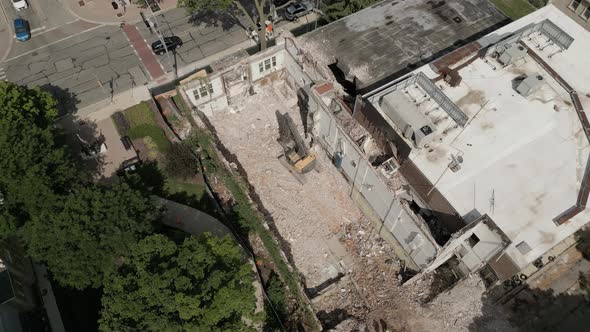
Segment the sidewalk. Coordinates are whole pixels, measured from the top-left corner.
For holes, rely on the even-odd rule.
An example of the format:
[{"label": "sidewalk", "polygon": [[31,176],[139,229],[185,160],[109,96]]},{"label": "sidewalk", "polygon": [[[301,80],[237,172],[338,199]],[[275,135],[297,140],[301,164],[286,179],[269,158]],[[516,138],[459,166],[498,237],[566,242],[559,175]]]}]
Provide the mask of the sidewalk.
[{"label": "sidewalk", "polygon": [[[151,89],[161,85],[174,81],[177,77],[181,77],[213,63],[219,60],[242,51],[245,57],[247,55],[246,50],[257,45],[251,38],[249,38],[244,34],[242,41],[229,47],[220,50],[210,55],[186,65],[178,67],[177,76],[169,67],[164,79],[160,79],[157,81],[152,81],[148,83],[148,88]],[[291,31],[318,18],[317,13],[311,13],[306,20],[301,20],[293,22],[285,21],[278,25],[275,31],[275,36],[280,36],[282,31]]]},{"label": "sidewalk", "polygon": [[[142,20],[139,12],[143,12],[148,17],[152,16],[149,8],[145,7],[138,7],[137,5],[131,4],[124,7],[119,5],[119,8],[115,10],[112,5],[113,0],[65,0],[61,0],[64,6],[74,15],[83,20],[94,23],[101,24],[108,24],[117,25],[123,22],[132,23],[138,22]],[[154,10],[156,15],[160,14],[170,9],[176,8],[177,4],[177,0],[151,0],[159,5],[160,10]],[[118,0],[113,1],[119,3]]]}]

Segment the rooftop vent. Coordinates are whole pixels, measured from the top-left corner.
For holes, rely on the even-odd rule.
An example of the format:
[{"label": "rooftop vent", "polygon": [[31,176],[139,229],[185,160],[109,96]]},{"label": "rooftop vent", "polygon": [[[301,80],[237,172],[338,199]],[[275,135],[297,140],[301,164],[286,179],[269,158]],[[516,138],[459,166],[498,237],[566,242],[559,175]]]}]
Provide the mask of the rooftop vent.
[{"label": "rooftop vent", "polygon": [[525,47],[517,43],[515,43],[504,51],[504,52],[500,54],[498,60],[502,65],[506,66],[511,64],[524,57],[527,53],[527,51]]},{"label": "rooftop vent", "polygon": [[456,155],[451,155],[451,161],[448,165],[448,166],[453,172],[457,172],[461,169],[461,165],[460,165],[463,161],[463,157],[460,155],[454,156]]},{"label": "rooftop vent", "polygon": [[527,77],[516,85],[516,91],[523,96],[527,97],[531,95],[540,89],[545,80],[543,76],[538,74],[532,75]]}]

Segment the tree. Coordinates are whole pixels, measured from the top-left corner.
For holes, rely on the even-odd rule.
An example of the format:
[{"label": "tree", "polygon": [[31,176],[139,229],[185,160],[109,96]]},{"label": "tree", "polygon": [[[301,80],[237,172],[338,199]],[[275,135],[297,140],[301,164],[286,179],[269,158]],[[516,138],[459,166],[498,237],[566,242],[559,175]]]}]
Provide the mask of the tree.
[{"label": "tree", "polygon": [[251,266],[244,262],[241,250],[229,236],[219,239],[206,233],[198,238],[188,237],[179,245],[161,235],[153,235],[139,242],[124,259],[124,263],[105,278],[101,317],[99,321],[101,331],[242,331],[253,330],[242,319],[252,317],[255,306],[255,299]]},{"label": "tree", "polygon": [[375,0],[341,0],[322,7],[323,17],[327,22],[332,22],[352,14],[358,11],[368,7],[377,1]]},{"label": "tree", "polygon": [[76,174],[74,165],[66,151],[56,144],[52,128],[40,128],[23,119],[8,120],[3,118],[0,122],[0,161],[0,191],[3,196],[3,201],[0,207],[0,213],[6,221],[0,224],[0,237],[12,234],[35,214],[51,207],[55,200],[55,192],[64,193],[75,179]]},{"label": "tree", "polygon": [[[238,8],[248,19],[252,27],[256,30],[256,23],[253,17],[241,0],[178,0],[178,7],[184,7],[188,12],[204,11],[227,10],[231,8]],[[248,4],[254,4],[258,17],[258,22],[261,27],[265,27],[265,22],[270,12],[265,12],[267,0],[247,0],[253,2]],[[258,33],[260,44],[260,49],[263,50],[267,48],[266,34],[266,30],[262,28]]]},{"label": "tree", "polygon": [[0,105],[3,105],[0,109],[0,119],[12,122],[18,120],[24,120],[32,122],[41,128],[45,128],[54,122],[58,114],[57,102],[50,93],[41,91],[39,87],[31,89],[5,81],[0,81]]},{"label": "tree", "polygon": [[172,176],[186,179],[194,176],[198,168],[197,158],[186,143],[181,142],[171,144],[165,155],[165,169],[166,173]]},{"label": "tree", "polygon": [[109,271],[114,270],[122,255],[127,254],[132,246],[145,236],[153,232],[155,220],[157,213],[150,200],[123,184],[110,187],[91,185],[74,190],[62,199],[61,203],[52,210],[35,217],[23,227],[23,236],[28,246],[28,252],[33,259],[45,262],[55,279],[62,285],[79,289],[90,287],[98,287],[102,284],[103,275]]}]

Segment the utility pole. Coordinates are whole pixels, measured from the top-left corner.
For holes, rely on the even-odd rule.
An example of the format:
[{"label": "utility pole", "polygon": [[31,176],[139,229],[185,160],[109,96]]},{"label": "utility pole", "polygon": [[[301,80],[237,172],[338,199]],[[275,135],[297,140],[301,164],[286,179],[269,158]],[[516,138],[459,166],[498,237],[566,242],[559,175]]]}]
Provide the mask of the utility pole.
[{"label": "utility pole", "polygon": [[149,3],[148,4],[148,0],[144,0],[146,4],[150,11],[151,16],[153,21],[151,22],[156,26],[153,26],[153,27],[157,34],[159,39],[163,45],[167,56],[168,61],[171,67],[172,66],[173,66],[169,53],[167,46],[163,38],[163,36],[159,28],[159,23],[156,16],[153,11]]}]

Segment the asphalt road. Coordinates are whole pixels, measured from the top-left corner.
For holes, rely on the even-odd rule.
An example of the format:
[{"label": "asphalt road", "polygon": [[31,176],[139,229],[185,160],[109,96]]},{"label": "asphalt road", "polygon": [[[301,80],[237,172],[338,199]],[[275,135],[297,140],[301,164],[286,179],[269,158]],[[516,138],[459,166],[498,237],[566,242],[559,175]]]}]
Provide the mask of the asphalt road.
[{"label": "asphalt road", "polygon": [[[239,15],[210,13],[198,15],[188,15],[185,9],[178,8],[157,16],[156,20],[159,24],[159,28],[164,36],[179,36],[183,41],[183,46],[176,51],[176,60],[171,53],[170,62],[166,54],[157,56],[167,72],[172,71],[172,64],[176,61],[179,69],[194,62],[219,52],[248,39],[247,34],[244,27],[249,25],[247,18]],[[138,23],[136,26],[149,45],[158,40],[158,36],[154,33],[143,23]]]},{"label": "asphalt road", "polygon": [[[30,8],[20,11],[16,11],[12,5],[10,0],[0,0],[0,4],[6,14],[9,24],[12,24],[15,18],[22,18],[28,21],[33,39],[44,34],[48,31],[52,31],[61,26],[67,24],[76,20],[76,18],[63,8],[61,4],[58,0],[26,0]],[[38,43],[36,40],[31,43],[26,43],[27,47],[39,47],[42,40],[40,38]]]},{"label": "asphalt road", "polygon": [[[62,113],[71,112],[89,105],[108,99],[135,86],[147,84],[145,67],[140,60],[120,27],[116,25],[100,25],[80,20],[74,17],[56,0],[28,0],[31,8],[17,13],[8,0],[0,0],[0,3],[10,20],[20,15],[31,23],[32,37],[29,41],[19,42],[13,39],[11,51],[4,62],[0,63],[0,78],[16,83],[34,87],[38,86],[53,93],[58,99]],[[169,61],[166,55],[156,56],[167,72],[172,72],[174,61],[179,68],[227,49],[249,39],[244,28],[249,25],[247,19],[237,13],[214,14],[210,13],[197,16],[189,16],[184,9],[173,9],[161,15],[157,19],[160,29],[165,36],[178,35],[185,43]],[[149,46],[159,38],[141,22],[135,25]]]},{"label": "asphalt road", "polygon": [[143,85],[146,81],[145,77],[140,68],[140,62],[119,26],[96,26],[81,33],[64,37],[66,38],[9,59],[0,65],[6,74],[7,80],[32,87],[39,86],[54,93],[58,99],[63,111],[69,111],[86,106],[111,97],[115,94],[129,89],[134,85]]}]

